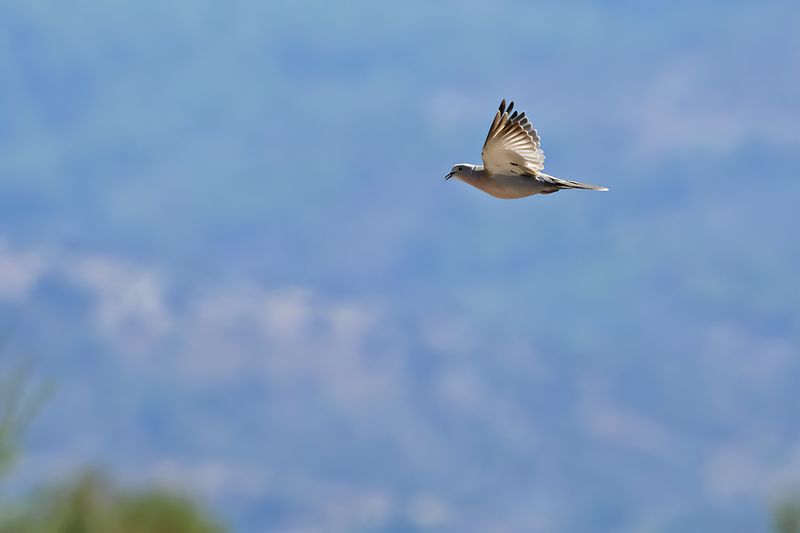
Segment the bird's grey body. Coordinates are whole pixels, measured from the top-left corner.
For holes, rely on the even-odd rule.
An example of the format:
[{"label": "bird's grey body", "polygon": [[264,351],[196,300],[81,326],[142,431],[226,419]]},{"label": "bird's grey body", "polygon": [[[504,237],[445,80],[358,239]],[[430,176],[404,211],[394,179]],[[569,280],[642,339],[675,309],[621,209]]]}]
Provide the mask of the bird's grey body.
[{"label": "bird's grey body", "polygon": [[455,177],[495,197],[505,199],[516,199],[538,194],[548,194],[563,189],[584,189],[604,191],[608,188],[553,177],[543,172],[544,155],[540,147],[540,139],[536,131],[523,113],[511,113],[514,103],[510,103],[507,109],[503,99],[485,141],[482,154],[484,165],[456,164],[446,178]]},{"label": "bird's grey body", "polygon": [[452,177],[459,179],[497,198],[506,199],[512,199],[521,198],[538,194],[549,194],[560,189],[556,186],[548,183],[531,174],[490,174],[481,166],[461,164],[456,167],[462,167],[462,170],[454,172]]}]

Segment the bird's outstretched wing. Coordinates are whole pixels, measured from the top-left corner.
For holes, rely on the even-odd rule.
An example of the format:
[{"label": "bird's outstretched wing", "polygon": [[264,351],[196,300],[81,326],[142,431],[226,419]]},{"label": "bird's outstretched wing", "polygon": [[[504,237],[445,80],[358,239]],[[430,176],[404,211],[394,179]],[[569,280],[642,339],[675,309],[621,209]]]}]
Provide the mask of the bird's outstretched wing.
[{"label": "bird's outstretched wing", "polygon": [[540,147],[540,139],[535,129],[524,113],[512,112],[514,104],[513,100],[506,109],[506,103],[504,99],[499,107],[486,139],[482,153],[485,169],[491,174],[536,174],[544,168],[544,154]]}]

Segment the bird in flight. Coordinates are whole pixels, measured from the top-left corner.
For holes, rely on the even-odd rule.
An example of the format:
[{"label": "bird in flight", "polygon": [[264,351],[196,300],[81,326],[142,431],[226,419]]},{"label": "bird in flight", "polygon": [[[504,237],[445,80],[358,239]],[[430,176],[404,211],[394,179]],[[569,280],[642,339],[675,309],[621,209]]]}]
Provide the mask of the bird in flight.
[{"label": "bird in flight", "polygon": [[503,199],[514,199],[539,194],[549,194],[564,189],[583,189],[605,191],[609,190],[604,187],[557,178],[544,173],[544,154],[540,147],[540,139],[537,132],[524,113],[512,112],[514,101],[507,106],[504,99],[500,105],[489,131],[482,152],[483,165],[477,165],[462,163],[454,165],[449,173],[445,176],[445,180],[455,177],[495,197]]}]

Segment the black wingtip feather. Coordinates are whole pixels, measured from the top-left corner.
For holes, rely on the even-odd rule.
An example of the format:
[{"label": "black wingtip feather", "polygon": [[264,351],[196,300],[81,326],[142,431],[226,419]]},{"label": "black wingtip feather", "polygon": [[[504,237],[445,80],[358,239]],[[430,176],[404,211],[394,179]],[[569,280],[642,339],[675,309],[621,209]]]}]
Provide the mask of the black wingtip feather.
[{"label": "black wingtip feather", "polygon": [[513,109],[514,103],[512,100],[509,104],[507,110],[506,108],[506,112],[511,113],[512,109]]},{"label": "black wingtip feather", "polygon": [[506,103],[505,99],[503,99],[498,109],[501,115],[505,112]]}]

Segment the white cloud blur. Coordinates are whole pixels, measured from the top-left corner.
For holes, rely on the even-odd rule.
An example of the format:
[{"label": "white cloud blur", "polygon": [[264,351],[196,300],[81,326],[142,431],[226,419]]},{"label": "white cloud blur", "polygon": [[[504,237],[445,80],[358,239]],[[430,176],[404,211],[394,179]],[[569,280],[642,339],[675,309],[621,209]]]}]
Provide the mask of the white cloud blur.
[{"label": "white cloud blur", "polygon": [[[158,373],[170,367],[178,380],[185,379],[210,386],[248,377],[287,382],[305,382],[321,391],[338,404],[354,407],[392,395],[401,362],[392,349],[377,354],[366,345],[384,332],[376,326],[382,311],[375,305],[358,301],[331,300],[303,287],[263,287],[249,283],[202,287],[180,304],[169,301],[170,284],[167,277],[154,268],[103,254],[75,254],[22,249],[3,244],[0,248],[0,298],[21,302],[46,276],[85,292],[90,299],[89,315],[99,336],[107,340],[118,356],[137,356],[139,365]],[[168,344],[175,352],[166,356],[162,349]]]},{"label": "white cloud blur", "polygon": [[165,287],[158,274],[153,270],[134,265],[112,257],[100,255],[82,257],[70,256],[62,260],[60,273],[77,286],[85,289],[92,297],[95,303],[93,314],[97,326],[103,334],[121,345],[133,350],[147,349],[150,343],[166,334],[169,330],[172,322],[171,312],[168,308],[165,299]]},{"label": "white cloud blur", "polygon": [[795,489],[800,475],[800,435],[797,435],[794,445],[788,452],[771,453],[740,443],[730,442],[714,448],[708,455],[703,466],[703,480],[709,495],[717,502],[727,504],[751,500],[773,500],[787,491]]},{"label": "white cloud blur", "polygon": [[47,270],[47,253],[39,250],[31,251],[17,249],[0,240],[0,300],[9,300],[16,301],[23,300]]},{"label": "white cloud blur", "polygon": [[589,382],[584,385],[580,405],[580,411],[584,429],[595,438],[629,449],[666,458],[674,456],[678,442],[670,430],[658,421],[631,407],[622,405],[612,400],[605,387],[593,382]]},{"label": "white cloud blur", "polygon": [[[659,70],[645,86],[641,98],[633,104],[630,120],[640,154],[646,157],[668,156],[698,150],[726,153],[736,150],[745,150],[755,142],[800,148],[800,131],[796,125],[796,117],[786,111],[786,105],[762,86],[755,84],[753,79],[743,75],[740,65],[729,58],[720,66],[718,56],[686,56],[672,61]],[[800,83],[800,79],[796,79],[785,83]]]},{"label": "white cloud blur", "polygon": [[165,300],[165,287],[158,272],[109,255],[97,254],[82,255],[47,249],[28,249],[0,242],[0,299],[16,303],[22,303],[42,281],[49,277],[87,293],[92,301],[92,318],[100,334],[134,349],[141,349],[168,332],[171,322],[171,316]]}]

